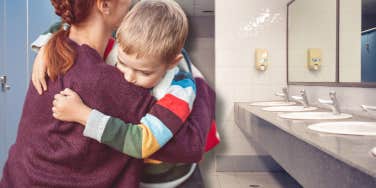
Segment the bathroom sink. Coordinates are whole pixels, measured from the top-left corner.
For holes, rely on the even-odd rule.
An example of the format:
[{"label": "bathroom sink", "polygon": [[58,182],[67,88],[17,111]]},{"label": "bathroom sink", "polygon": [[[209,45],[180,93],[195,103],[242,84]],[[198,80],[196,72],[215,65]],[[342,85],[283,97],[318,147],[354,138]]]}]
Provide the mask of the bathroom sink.
[{"label": "bathroom sink", "polygon": [[249,104],[252,106],[285,106],[294,105],[297,103],[293,102],[277,101],[268,101],[264,102],[257,102]]},{"label": "bathroom sink", "polygon": [[288,119],[303,120],[328,120],[345,119],[350,118],[353,116],[349,114],[340,113],[342,114],[335,114],[331,112],[294,112],[292,113],[287,113],[278,115],[282,118]]},{"label": "bathroom sink", "polygon": [[313,124],[307,127],[310,129],[316,131],[335,134],[356,135],[371,135],[376,136],[376,122],[368,122],[348,121],[349,122],[343,121],[345,122],[328,122]]},{"label": "bathroom sink", "polygon": [[372,148],[374,149],[371,149],[370,153],[371,153],[373,157],[376,157],[376,147]]},{"label": "bathroom sink", "polygon": [[317,107],[312,107],[296,106],[274,106],[272,107],[268,107],[262,108],[262,110],[274,112],[295,112],[312,111],[317,110]]}]

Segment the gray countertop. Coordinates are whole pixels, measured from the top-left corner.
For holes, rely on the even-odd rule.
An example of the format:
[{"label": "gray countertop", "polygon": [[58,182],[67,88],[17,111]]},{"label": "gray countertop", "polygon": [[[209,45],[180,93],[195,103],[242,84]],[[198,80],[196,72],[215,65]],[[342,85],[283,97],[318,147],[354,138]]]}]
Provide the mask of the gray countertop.
[{"label": "gray countertop", "polygon": [[[289,120],[278,117],[278,114],[283,112],[270,112],[262,110],[262,107],[254,106],[250,106],[251,103],[235,103],[235,108],[241,108],[246,110],[246,111],[255,115],[274,125],[284,131],[309,144],[345,163],[373,177],[376,177],[376,157],[374,157],[370,154],[370,150],[374,147],[376,147],[376,136],[361,136],[343,135],[323,133],[318,132],[308,129],[308,126],[314,123],[325,122],[322,120]],[[343,120],[335,120],[338,121],[369,121],[371,120],[361,117],[355,116],[351,119]]]}]

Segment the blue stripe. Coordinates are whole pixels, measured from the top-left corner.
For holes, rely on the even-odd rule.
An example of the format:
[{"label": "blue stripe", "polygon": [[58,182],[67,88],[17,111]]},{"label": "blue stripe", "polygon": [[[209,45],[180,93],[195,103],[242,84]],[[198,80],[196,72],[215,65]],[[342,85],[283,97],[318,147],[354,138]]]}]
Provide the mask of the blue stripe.
[{"label": "blue stripe", "polygon": [[183,88],[192,87],[195,93],[196,93],[196,85],[194,81],[190,79],[187,78],[182,80],[176,81],[174,80],[171,85],[177,85],[183,87]]},{"label": "blue stripe", "polygon": [[163,122],[161,122],[158,118],[153,115],[149,114],[148,114],[141,119],[141,123],[145,125],[149,128],[156,139],[160,147],[164,146],[173,136],[172,132],[165,126]]}]

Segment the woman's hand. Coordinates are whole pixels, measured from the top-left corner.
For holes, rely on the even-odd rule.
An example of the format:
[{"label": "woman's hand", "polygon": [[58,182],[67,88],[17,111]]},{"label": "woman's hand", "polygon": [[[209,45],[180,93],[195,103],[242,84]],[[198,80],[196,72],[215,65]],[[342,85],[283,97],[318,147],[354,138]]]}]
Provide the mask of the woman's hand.
[{"label": "woman's hand", "polygon": [[47,69],[47,58],[45,55],[44,51],[44,47],[42,47],[39,51],[34,61],[32,73],[32,82],[35,88],[40,95],[45,91],[47,90],[47,86],[45,77],[48,72]]},{"label": "woman's hand", "polygon": [[88,119],[91,111],[92,111],[92,109],[85,105],[80,97],[77,93],[72,90],[68,88],[66,88],[66,89],[55,95],[54,98],[52,112],[53,110],[53,117],[61,121],[74,122],[80,123],[81,125],[85,126]]}]

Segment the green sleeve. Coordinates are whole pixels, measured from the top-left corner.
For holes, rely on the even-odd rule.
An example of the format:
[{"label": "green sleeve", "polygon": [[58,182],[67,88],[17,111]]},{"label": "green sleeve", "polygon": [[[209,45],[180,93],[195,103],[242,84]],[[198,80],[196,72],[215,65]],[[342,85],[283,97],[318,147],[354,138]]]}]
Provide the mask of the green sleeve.
[{"label": "green sleeve", "polygon": [[101,138],[101,143],[105,144],[123,153],[136,158],[142,158],[142,129],[138,126],[130,123],[126,123],[120,119],[111,117],[106,124],[103,134]]},{"label": "green sleeve", "polygon": [[47,29],[49,30],[47,30],[43,33],[41,34],[53,33],[57,32],[60,28],[62,24],[62,22],[60,21],[58,22],[57,22],[52,25]]}]

